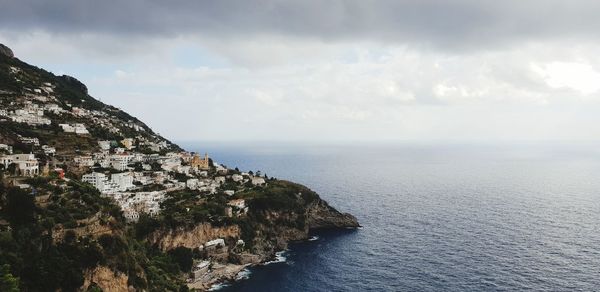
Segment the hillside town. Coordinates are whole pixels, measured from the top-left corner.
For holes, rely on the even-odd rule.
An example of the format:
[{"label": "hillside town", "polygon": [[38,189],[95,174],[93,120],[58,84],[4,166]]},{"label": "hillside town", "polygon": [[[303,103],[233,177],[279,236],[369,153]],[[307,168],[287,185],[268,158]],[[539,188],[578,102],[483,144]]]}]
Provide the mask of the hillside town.
[{"label": "hillside town", "polygon": [[[44,176],[57,176],[63,180],[76,179],[95,187],[104,196],[113,198],[121,208],[126,219],[131,222],[137,221],[142,213],[155,217],[160,211],[160,205],[170,191],[192,190],[203,196],[221,192],[231,197],[246,186],[260,186],[266,183],[265,178],[251,172],[246,173],[230,169],[211,160],[207,154],[182,151],[151,131],[147,126],[133,120],[124,121],[114,115],[108,114],[112,111],[106,108],[94,110],[75,106],[61,101],[54,96],[54,85],[47,82],[36,88],[26,88],[26,93],[8,102],[4,99],[0,113],[0,122],[11,125],[18,130],[24,124],[34,129],[55,133],[63,138],[31,137],[19,134],[10,141],[0,141],[0,168],[6,172],[14,185],[24,188],[31,187],[22,181],[27,177]],[[247,213],[243,200],[238,199],[229,202],[225,212],[229,217]],[[70,145],[60,145],[71,138],[77,145],[88,144],[74,151]],[[117,138],[97,140],[98,136]],[[13,73],[19,72],[14,68]]]},{"label": "hillside town", "polygon": [[355,218],[332,208],[309,188],[292,182],[270,178],[259,171],[241,171],[216,162],[205,152],[189,152],[168,140],[136,118],[116,107],[105,104],[89,95],[87,87],[75,78],[65,75],[59,76],[16,59],[9,48],[0,43],[0,239],[0,279],[14,274],[19,283],[9,290],[0,285],[0,291],[203,291],[227,281],[234,281],[245,268],[274,260],[278,252],[286,249],[288,242],[308,239],[310,230],[322,228],[354,228],[360,226]]}]

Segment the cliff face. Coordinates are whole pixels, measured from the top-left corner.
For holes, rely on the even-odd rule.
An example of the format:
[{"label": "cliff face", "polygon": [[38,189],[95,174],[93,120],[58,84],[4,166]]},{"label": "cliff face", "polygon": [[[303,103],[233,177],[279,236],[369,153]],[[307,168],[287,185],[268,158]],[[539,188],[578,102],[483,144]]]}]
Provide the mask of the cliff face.
[{"label": "cliff face", "polygon": [[236,225],[220,227],[214,227],[209,223],[201,223],[190,229],[183,228],[171,229],[161,229],[154,232],[148,236],[148,241],[166,251],[179,247],[184,247],[192,249],[197,248],[208,241],[219,238],[240,238],[240,228]]},{"label": "cliff face", "polygon": [[130,291],[128,283],[128,277],[124,274],[117,272],[115,272],[109,268],[104,266],[99,266],[94,269],[86,271],[84,273],[84,284],[82,287],[98,286],[102,291],[121,292],[126,292]]},{"label": "cliff face", "polygon": [[[190,228],[181,227],[174,229],[162,228],[151,233],[147,238],[148,242],[164,251],[168,251],[180,247],[195,249],[209,241],[220,238],[229,242],[228,248],[220,258],[227,260],[233,258],[237,264],[257,263],[268,260],[274,256],[275,252],[286,249],[289,242],[307,240],[310,232],[321,229],[350,228],[356,228],[360,226],[356,218],[349,214],[339,212],[322,199],[317,199],[298,210],[275,210],[271,209],[252,211],[248,217],[240,218],[238,223],[226,226],[214,226],[209,223],[200,223]],[[239,252],[235,251],[235,242],[242,238],[246,239],[249,248]],[[245,230],[245,234],[240,226],[245,223],[250,224],[250,230]]]},{"label": "cliff face", "polygon": [[325,229],[340,228],[355,228],[360,227],[357,219],[353,215],[346,213],[342,213],[332,207],[326,202],[322,200],[318,200],[307,208],[307,218],[308,228],[311,230]]}]

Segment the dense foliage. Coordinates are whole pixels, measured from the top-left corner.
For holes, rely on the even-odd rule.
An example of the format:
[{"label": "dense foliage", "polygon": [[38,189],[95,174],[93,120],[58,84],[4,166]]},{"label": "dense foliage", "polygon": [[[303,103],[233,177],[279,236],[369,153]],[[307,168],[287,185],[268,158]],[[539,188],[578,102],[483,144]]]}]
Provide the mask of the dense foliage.
[{"label": "dense foliage", "polygon": [[[0,291],[75,291],[83,285],[84,280],[82,271],[91,270],[98,266],[106,266],[128,276],[130,285],[152,291],[179,291],[184,286],[181,277],[182,270],[189,270],[190,266],[183,259],[185,251],[166,254],[149,245],[135,236],[136,231],[125,224],[119,207],[113,204],[111,200],[101,197],[97,191],[87,185],[73,181],[68,184],[60,183],[55,180],[36,178],[27,181],[35,191],[6,186],[0,183],[0,222],[6,222],[0,225]],[[107,227],[109,231],[96,237],[80,231],[93,224],[98,224]]]}]

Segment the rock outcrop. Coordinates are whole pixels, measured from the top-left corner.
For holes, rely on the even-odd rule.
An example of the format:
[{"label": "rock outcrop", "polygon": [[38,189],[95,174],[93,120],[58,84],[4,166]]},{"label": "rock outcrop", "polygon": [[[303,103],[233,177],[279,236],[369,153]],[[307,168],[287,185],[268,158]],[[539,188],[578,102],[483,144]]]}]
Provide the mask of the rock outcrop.
[{"label": "rock outcrop", "polygon": [[90,286],[95,286],[100,288],[104,291],[119,292],[126,292],[130,291],[130,287],[128,287],[128,279],[127,275],[117,272],[115,272],[109,268],[104,266],[99,266],[92,270],[85,271],[84,276],[84,284],[82,288],[83,291],[87,291]]},{"label": "rock outcrop", "polygon": [[14,54],[12,50],[8,47],[2,44],[0,44],[0,54],[4,55],[10,58],[14,58]]},{"label": "rock outcrop", "polygon": [[179,247],[184,247],[192,249],[197,248],[208,241],[219,238],[239,238],[241,231],[237,225],[219,227],[215,227],[208,223],[201,223],[190,229],[181,228],[165,230],[159,230],[149,235],[148,240],[152,243],[157,245],[161,249],[167,251]]},{"label": "rock outcrop", "polygon": [[357,219],[353,215],[346,213],[342,213],[330,206],[324,200],[318,200],[307,208],[307,222],[310,230],[341,228],[355,228],[360,227]]}]

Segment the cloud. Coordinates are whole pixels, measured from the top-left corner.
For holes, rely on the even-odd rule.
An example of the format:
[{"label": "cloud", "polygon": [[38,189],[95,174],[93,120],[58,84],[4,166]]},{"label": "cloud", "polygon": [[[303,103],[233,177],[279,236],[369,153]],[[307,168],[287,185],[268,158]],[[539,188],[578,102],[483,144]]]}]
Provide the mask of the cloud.
[{"label": "cloud", "polygon": [[600,73],[594,69],[591,65],[582,63],[566,62],[553,62],[548,64],[547,64],[542,68],[535,66],[532,68],[541,75],[548,86],[555,88],[569,88],[577,91],[583,94],[588,95],[598,92],[600,89]]},{"label": "cloud", "polygon": [[376,1],[353,0],[159,1],[142,0],[120,1],[82,1],[0,0],[0,41],[9,45],[21,59],[54,71],[76,76],[85,82],[93,95],[132,113],[171,138],[189,140],[197,139],[366,140],[415,139],[479,140],[494,139],[584,139],[600,135],[600,86],[599,25],[600,1],[539,0],[519,1],[434,0]]},{"label": "cloud", "polygon": [[0,27],[14,31],[48,31],[56,34],[113,35],[124,37],[155,38],[175,38],[181,36],[190,36],[223,40],[269,36],[280,36],[313,39],[324,41],[373,41],[381,43],[413,44],[446,50],[450,49],[465,50],[501,47],[525,40],[541,40],[563,38],[597,37],[598,33],[600,2],[593,0],[528,0],[487,1],[471,0],[408,0],[402,1],[390,0],[374,1],[352,0],[311,0],[291,1],[269,0],[243,1],[224,0],[218,1],[180,1],[139,0],[123,1],[110,0],[102,1],[80,1],[58,0],[50,2],[42,0],[1,0],[0,5]]},{"label": "cloud", "polygon": [[93,95],[106,97],[108,101],[132,112],[177,139],[323,139],[363,139],[367,140],[398,139],[581,139],[600,133],[600,123],[592,123],[594,112],[600,109],[600,94],[554,86],[545,70],[554,66],[557,55],[589,73],[600,67],[595,58],[596,47],[554,48],[541,53],[548,43],[527,46],[501,52],[481,52],[459,57],[437,52],[422,52],[401,47],[382,50],[379,46],[362,46],[362,50],[355,50],[342,46],[335,55],[346,57],[249,69],[245,67],[199,67],[189,68],[173,67],[161,62],[149,62],[131,71],[115,71],[105,77],[90,80],[88,84]]}]

